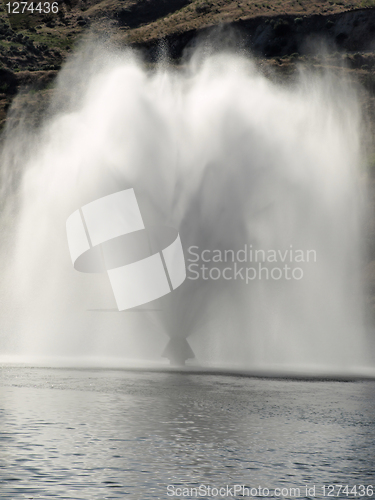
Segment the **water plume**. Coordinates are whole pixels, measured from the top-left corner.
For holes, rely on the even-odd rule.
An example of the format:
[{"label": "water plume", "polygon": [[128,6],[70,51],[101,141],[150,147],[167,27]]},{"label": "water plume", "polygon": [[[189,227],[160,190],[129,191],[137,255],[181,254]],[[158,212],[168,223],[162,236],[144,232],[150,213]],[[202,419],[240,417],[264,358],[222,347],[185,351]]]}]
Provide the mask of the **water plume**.
[{"label": "water plume", "polygon": [[[96,364],[168,363],[161,357],[169,338],[189,341],[199,365],[257,370],[298,370],[302,372],[351,372],[367,364],[361,271],[362,259],[363,196],[359,180],[363,162],[361,110],[355,88],[329,73],[319,74],[301,70],[292,85],[284,85],[265,78],[251,57],[227,51],[205,53],[198,48],[183,65],[175,68],[164,61],[149,68],[135,52],[93,47],[83,49],[68,62],[57,78],[55,96],[41,127],[33,131],[21,126],[7,131],[2,153],[2,210],[1,353],[9,358],[47,363]],[[106,275],[80,274],[72,268],[66,241],[65,220],[78,208],[98,198],[128,188],[134,188],[146,226],[167,225],[179,229],[188,268],[186,282],[174,292],[139,311],[117,312]],[[290,266],[289,277],[285,275],[284,265]]]}]

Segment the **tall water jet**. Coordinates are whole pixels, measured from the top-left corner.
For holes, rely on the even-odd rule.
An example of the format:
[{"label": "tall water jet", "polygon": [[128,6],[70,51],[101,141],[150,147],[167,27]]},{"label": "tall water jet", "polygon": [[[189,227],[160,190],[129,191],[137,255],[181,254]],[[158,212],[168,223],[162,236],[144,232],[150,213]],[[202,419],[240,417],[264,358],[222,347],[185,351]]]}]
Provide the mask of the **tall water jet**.
[{"label": "tall water jet", "polygon": [[[359,181],[362,159],[360,107],[355,89],[328,72],[318,75],[302,70],[290,87],[265,78],[250,57],[227,52],[205,55],[198,50],[185,65],[175,69],[164,62],[149,70],[133,52],[98,49],[81,52],[65,66],[58,78],[54,100],[42,127],[35,134],[23,128],[8,131],[2,153],[3,197],[3,243],[1,352],[8,358],[53,363],[142,364],[163,362],[163,354],[171,358],[165,344],[185,346],[180,354],[172,355],[178,364],[186,361],[194,350],[199,364],[210,367],[309,372],[351,372],[367,363],[361,274],[363,205]],[[187,280],[172,293],[138,309],[118,314],[107,276],[76,273],[70,263],[64,224],[70,214],[99,198],[130,188],[134,189],[146,227],[170,226],[179,230],[187,266]]]}]

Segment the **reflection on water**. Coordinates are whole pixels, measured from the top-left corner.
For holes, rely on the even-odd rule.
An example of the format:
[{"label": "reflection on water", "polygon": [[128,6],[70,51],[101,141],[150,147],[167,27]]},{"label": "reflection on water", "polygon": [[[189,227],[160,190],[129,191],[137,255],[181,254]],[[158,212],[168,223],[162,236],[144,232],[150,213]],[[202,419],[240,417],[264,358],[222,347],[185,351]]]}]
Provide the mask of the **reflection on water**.
[{"label": "reflection on water", "polygon": [[215,487],[237,484],[268,488],[317,485],[316,498],[320,498],[321,485],[335,482],[343,484],[370,484],[374,482],[375,444],[375,384],[371,382],[316,382],[258,379],[211,375],[115,371],[2,368],[0,395],[0,498],[50,498],[100,500],[112,498],[172,498],[167,495],[167,485],[193,487],[203,484]]}]

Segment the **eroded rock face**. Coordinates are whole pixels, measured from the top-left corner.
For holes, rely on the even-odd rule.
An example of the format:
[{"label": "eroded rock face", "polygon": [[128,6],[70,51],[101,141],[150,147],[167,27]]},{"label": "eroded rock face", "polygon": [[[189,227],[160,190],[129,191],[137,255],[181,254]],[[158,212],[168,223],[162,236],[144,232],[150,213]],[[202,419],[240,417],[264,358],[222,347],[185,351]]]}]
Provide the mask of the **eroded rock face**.
[{"label": "eroded rock face", "polygon": [[[262,16],[224,24],[221,29],[233,29],[237,31],[239,43],[245,48],[250,50],[258,55],[268,57],[281,57],[295,53],[304,54],[316,51],[317,46],[324,44],[328,49],[349,52],[367,51],[372,50],[375,44],[375,9],[361,9],[330,15],[315,15],[300,17],[285,15],[272,17]],[[212,31],[212,27],[193,30],[167,35],[163,40],[168,45],[172,58],[180,58],[188,45],[194,43],[195,38],[208,37]],[[147,49],[150,59],[154,59],[160,39],[156,38],[137,45]]]}]

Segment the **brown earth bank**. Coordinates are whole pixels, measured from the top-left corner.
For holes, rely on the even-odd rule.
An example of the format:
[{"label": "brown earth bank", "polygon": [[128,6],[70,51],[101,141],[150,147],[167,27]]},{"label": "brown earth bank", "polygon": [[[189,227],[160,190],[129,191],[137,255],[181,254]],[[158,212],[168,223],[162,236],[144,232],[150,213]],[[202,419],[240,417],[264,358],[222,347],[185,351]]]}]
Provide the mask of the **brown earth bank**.
[{"label": "brown earth bank", "polygon": [[[318,47],[324,45],[328,51],[351,52],[367,52],[375,49],[375,9],[363,9],[343,13],[324,16],[320,15],[297,17],[293,15],[261,16],[250,19],[218,24],[218,38],[224,45],[231,32],[236,33],[237,41],[241,48],[247,49],[257,56],[264,57],[280,57],[293,54],[306,55],[316,52]],[[138,41],[134,33],[129,34],[127,40],[137,47],[144,48],[149,59],[153,60],[157,57],[161,41],[168,49],[171,57],[178,60],[187,50],[199,41],[209,37],[214,27],[205,27],[200,29],[192,29],[181,32],[177,32],[164,36]]]},{"label": "brown earth bank", "polygon": [[[37,92],[50,85],[55,74],[80,40],[89,34],[94,38],[106,39],[118,46],[131,46],[141,50],[148,61],[155,62],[161,53],[167,52],[170,58],[177,64],[199,43],[213,44],[246,50],[256,55],[262,62],[263,67],[269,66],[284,76],[292,73],[296,64],[301,63],[314,67],[322,65],[315,56],[317,50],[323,45],[330,54],[336,53],[336,61],[326,59],[325,64],[344,67],[355,72],[356,76],[371,94],[375,93],[375,8],[356,8],[375,2],[343,1],[308,2],[303,0],[294,1],[244,2],[221,0],[208,2],[204,0],[102,0],[69,0],[64,2],[58,0],[59,12],[54,15],[8,15],[5,1],[0,9],[0,127],[5,125],[6,113],[13,98],[19,90],[28,87]],[[367,104],[367,108],[374,117],[372,106]],[[195,18],[194,28],[189,21]]]}]

